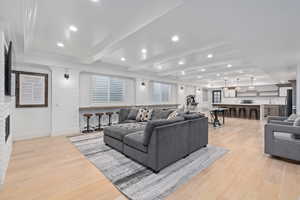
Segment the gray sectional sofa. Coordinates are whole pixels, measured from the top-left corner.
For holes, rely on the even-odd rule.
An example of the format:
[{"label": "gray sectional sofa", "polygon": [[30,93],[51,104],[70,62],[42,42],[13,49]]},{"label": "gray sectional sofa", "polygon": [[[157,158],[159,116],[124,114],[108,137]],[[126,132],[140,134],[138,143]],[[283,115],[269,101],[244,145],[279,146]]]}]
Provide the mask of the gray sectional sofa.
[{"label": "gray sectional sofa", "polygon": [[146,122],[136,122],[130,114],[131,109],[120,109],[119,124],[110,127],[104,128],[104,140],[105,144],[121,152],[130,158],[157,172],[171,164],[187,156],[191,153],[207,145],[208,143],[208,121],[207,117],[197,114],[181,114],[174,119],[170,120],[166,119],[173,110],[166,110],[158,109],[154,110],[150,121]]}]

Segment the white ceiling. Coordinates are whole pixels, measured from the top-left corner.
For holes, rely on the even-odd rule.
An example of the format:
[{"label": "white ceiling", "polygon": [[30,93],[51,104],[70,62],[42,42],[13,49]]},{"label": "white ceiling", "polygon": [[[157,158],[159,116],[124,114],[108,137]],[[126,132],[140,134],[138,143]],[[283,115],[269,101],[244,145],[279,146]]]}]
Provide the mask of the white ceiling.
[{"label": "white ceiling", "polygon": [[[222,1],[218,0],[205,1],[201,0],[132,0],[128,1],[116,0],[100,0],[96,2],[89,0],[0,0],[0,24],[12,31],[17,45],[18,52],[25,57],[46,55],[83,64],[99,66],[103,63],[110,63],[127,72],[149,74],[166,79],[183,81],[197,84],[215,86],[224,85],[224,78],[233,85],[238,77],[242,84],[249,84],[251,75],[255,77],[257,84],[277,83],[295,78],[295,66],[300,63],[300,28],[299,24],[300,18],[300,1],[292,0],[253,0],[249,1],[233,0]],[[170,40],[173,35],[178,35],[180,39],[176,44]],[[70,25],[75,25],[78,29],[77,33],[69,30]],[[62,42],[65,46],[61,48],[57,46],[57,42]],[[140,51],[144,48],[148,51],[145,55]],[[213,54],[213,58],[207,58],[207,54]],[[179,65],[178,61],[183,61],[184,65]],[[123,56],[127,61],[120,61]],[[229,63],[232,67],[228,68]]]}]

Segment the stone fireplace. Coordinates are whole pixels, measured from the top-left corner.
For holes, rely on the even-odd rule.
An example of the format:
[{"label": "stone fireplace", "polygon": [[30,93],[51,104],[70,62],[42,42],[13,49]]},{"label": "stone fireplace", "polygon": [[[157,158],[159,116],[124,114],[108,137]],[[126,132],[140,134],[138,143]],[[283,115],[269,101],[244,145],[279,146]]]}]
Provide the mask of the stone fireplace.
[{"label": "stone fireplace", "polygon": [[12,142],[11,123],[12,119],[11,118],[11,113],[13,104],[12,103],[12,98],[9,96],[5,96],[4,83],[4,52],[4,48],[3,48],[5,44],[4,34],[0,29],[0,187],[4,182],[4,180],[8,165],[12,149]]}]

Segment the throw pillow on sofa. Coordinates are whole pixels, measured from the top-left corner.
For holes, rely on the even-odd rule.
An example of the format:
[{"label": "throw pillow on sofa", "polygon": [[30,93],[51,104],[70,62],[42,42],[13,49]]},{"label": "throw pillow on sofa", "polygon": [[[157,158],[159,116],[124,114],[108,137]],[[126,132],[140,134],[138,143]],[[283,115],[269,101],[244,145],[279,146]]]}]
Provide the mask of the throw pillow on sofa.
[{"label": "throw pillow on sofa", "polygon": [[171,120],[176,119],[176,118],[178,115],[178,113],[176,109],[175,111],[174,111],[171,113],[169,115],[167,119],[167,120]]},{"label": "throw pillow on sofa", "polygon": [[294,122],[295,121],[298,116],[299,118],[299,116],[295,114],[292,114],[288,117],[289,118],[284,121],[290,122]]},{"label": "throw pillow on sofa", "polygon": [[145,121],[149,121],[151,118],[152,113],[152,109],[147,110],[149,109],[140,108],[138,112],[136,118],[137,121],[143,121],[141,122]]},{"label": "throw pillow on sofa", "polygon": [[153,109],[151,120],[163,119],[167,119],[170,113],[174,111],[175,110],[170,109],[166,109],[157,108]]},{"label": "throw pillow on sofa", "polygon": [[130,109],[129,113],[127,118],[129,119],[127,120],[136,120],[136,119],[139,109],[135,108],[131,108],[133,109]]}]

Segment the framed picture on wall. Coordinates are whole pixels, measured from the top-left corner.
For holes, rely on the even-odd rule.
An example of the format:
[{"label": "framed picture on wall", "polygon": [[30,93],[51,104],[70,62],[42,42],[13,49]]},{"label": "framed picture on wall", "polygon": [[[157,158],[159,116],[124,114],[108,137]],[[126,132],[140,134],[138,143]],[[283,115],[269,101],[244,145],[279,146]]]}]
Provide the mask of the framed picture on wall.
[{"label": "framed picture on wall", "polygon": [[43,107],[48,107],[48,74],[39,73],[31,72],[18,71],[14,71],[15,75],[15,88],[16,104],[16,108]]}]

